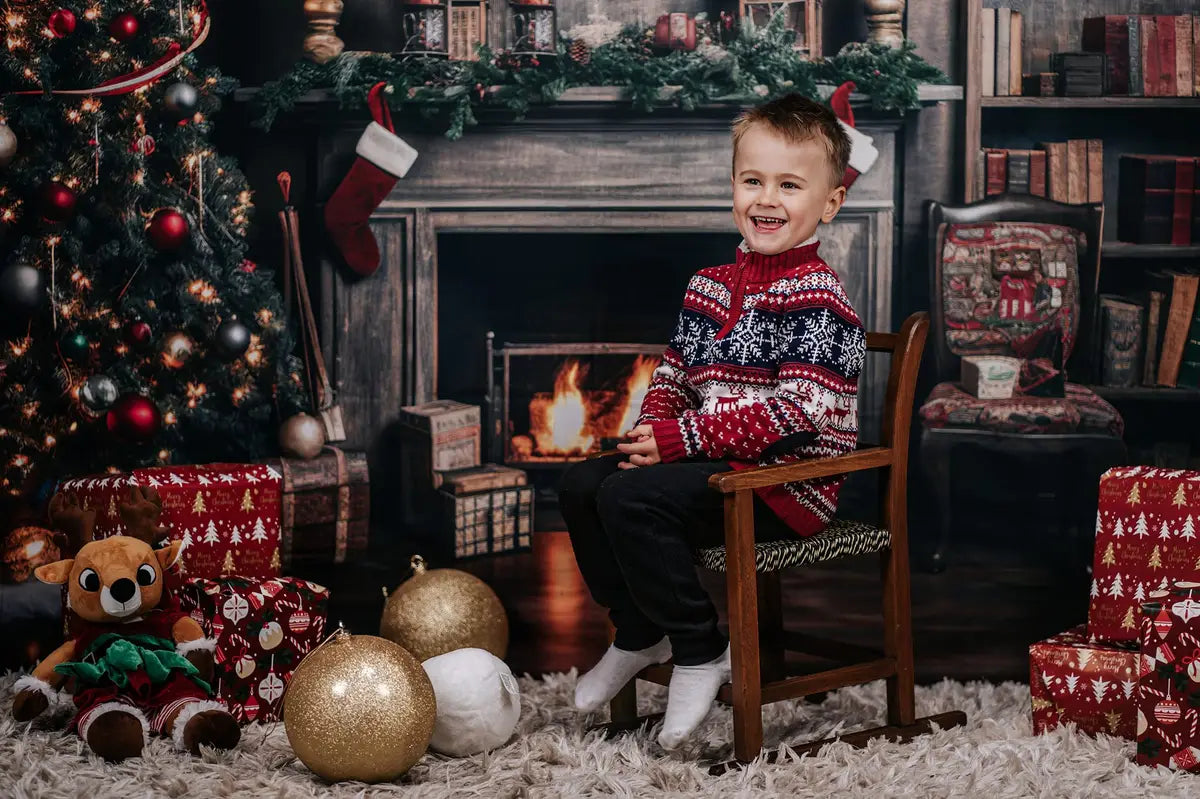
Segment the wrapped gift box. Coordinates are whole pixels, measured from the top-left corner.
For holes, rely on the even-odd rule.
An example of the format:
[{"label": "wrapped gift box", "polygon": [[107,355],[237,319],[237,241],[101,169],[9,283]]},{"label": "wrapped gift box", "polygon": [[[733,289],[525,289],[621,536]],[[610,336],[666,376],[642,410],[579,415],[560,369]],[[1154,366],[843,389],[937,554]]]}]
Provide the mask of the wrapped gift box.
[{"label": "wrapped gift box", "polygon": [[277,471],[264,464],[213,464],[143,468],[128,473],[71,479],[62,483],[57,491],[76,495],[83,506],[97,509],[94,534],[98,538],[126,532],[117,507],[128,496],[130,485],[155,487],[162,501],[160,523],[170,528],[172,540],[183,540],[182,569],[184,576],[213,579],[235,575],[250,578],[268,578],[280,575],[280,540],[281,478]]},{"label": "wrapped gift box", "polygon": [[1149,766],[1165,765],[1171,768],[1193,771],[1200,770],[1200,583],[1178,581],[1170,591],[1155,591],[1141,607],[1139,680],[1137,692],[1137,763]]},{"label": "wrapped gift box", "polygon": [[1176,581],[1200,580],[1200,472],[1134,466],[1111,469],[1102,476],[1099,493],[1092,593],[1088,617],[1088,634],[1097,640],[1136,643],[1138,636],[1138,607],[1152,590],[1165,589]]},{"label": "wrapped gift box", "polygon": [[217,641],[215,687],[219,698],[226,702],[240,723],[278,721],[282,718],[283,694],[287,682],[300,660],[321,642],[324,634],[329,593],[325,587],[303,580],[287,577],[260,581],[237,578],[218,580],[193,579],[185,582],[179,593],[180,605]]},{"label": "wrapped gift box", "polygon": [[1069,722],[1074,723],[1079,731],[1092,735],[1103,733],[1131,739],[1135,737],[1135,694],[1137,683],[1137,651],[1090,642],[1083,625],[1030,646],[1030,684],[1034,733],[1040,734]]}]

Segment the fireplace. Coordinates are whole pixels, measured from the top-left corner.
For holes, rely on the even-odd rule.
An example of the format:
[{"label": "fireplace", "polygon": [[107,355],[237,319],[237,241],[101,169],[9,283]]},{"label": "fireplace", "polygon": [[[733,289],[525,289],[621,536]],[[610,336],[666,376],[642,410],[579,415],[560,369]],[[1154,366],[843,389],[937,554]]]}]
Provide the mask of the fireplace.
[{"label": "fireplace", "polygon": [[[567,104],[520,123],[481,125],[457,143],[435,134],[405,133],[421,156],[371,218],[383,261],[378,274],[356,281],[333,259],[322,258],[319,285],[324,348],[347,423],[347,446],[372,452],[372,485],[380,504],[390,503],[398,481],[381,463],[384,433],[399,407],[441,397],[475,404],[485,410],[485,459],[548,474],[602,446],[611,426],[592,435],[592,443],[559,454],[539,453],[528,419],[537,394],[552,402],[555,382],[572,381],[581,392],[615,391],[641,354],[657,360],[671,334],[689,275],[703,266],[730,262],[739,238],[729,210],[728,124],[735,110],[715,108],[705,113],[632,118],[598,103]],[[903,119],[860,119],[881,153],[877,166],[859,178],[837,219],[821,231],[821,254],[840,275],[853,305],[870,330],[892,330],[893,265],[897,199],[896,147]],[[860,437],[866,442],[876,437],[887,373],[882,362],[869,358],[860,381]],[[510,381],[507,412],[490,413],[495,402],[491,361],[500,352],[510,357]],[[343,170],[332,154],[326,160],[330,192]],[[634,344],[620,355],[589,349]],[[353,150],[354,130],[344,132],[347,153]],[[486,344],[489,331],[494,334],[491,358]]]}]

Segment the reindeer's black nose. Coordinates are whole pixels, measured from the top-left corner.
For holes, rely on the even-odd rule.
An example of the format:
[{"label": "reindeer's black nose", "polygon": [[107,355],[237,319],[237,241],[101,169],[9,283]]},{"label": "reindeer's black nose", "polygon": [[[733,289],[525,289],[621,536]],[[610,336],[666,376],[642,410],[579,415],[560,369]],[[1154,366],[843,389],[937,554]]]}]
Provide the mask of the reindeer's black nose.
[{"label": "reindeer's black nose", "polygon": [[131,599],[136,594],[136,587],[134,582],[127,578],[121,578],[114,582],[109,588],[111,596],[118,601],[124,603]]}]

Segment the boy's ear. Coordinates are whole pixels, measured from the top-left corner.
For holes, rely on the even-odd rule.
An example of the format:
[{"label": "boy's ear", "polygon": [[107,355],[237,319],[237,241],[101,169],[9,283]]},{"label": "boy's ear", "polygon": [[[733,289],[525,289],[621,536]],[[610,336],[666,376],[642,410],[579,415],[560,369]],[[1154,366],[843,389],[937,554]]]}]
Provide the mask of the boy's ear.
[{"label": "boy's ear", "polygon": [[154,550],[163,572],[164,572],[178,560],[182,545],[182,541],[173,541],[167,546]]},{"label": "boy's ear", "polygon": [[826,204],[821,219],[822,222],[828,224],[834,219],[845,201],[846,193],[846,188],[840,185],[832,190],[827,197]]},{"label": "boy's ear", "polygon": [[63,584],[67,582],[75,559],[67,559],[44,565],[39,567],[34,570],[35,577],[40,581],[47,584]]}]

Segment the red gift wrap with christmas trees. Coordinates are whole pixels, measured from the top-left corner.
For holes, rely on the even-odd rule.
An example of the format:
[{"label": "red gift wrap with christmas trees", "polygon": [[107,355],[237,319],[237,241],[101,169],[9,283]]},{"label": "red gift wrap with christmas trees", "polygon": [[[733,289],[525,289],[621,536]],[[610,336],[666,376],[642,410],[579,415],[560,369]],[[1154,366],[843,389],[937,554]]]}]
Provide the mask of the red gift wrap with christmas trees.
[{"label": "red gift wrap with christmas trees", "polygon": [[199,623],[207,635],[216,640],[214,685],[218,698],[225,702],[241,724],[276,721],[282,718],[283,694],[288,680],[301,659],[319,644],[324,634],[329,593],[323,586],[300,579],[286,578],[263,580],[235,578],[218,580],[194,579],[186,581],[179,593],[181,607]]},{"label": "red gift wrap with christmas trees", "polygon": [[1200,472],[1134,466],[1111,469],[1101,477],[1092,588],[1088,619],[1088,635],[1097,640],[1134,645],[1138,638],[1138,606],[1155,590],[1165,590],[1176,581],[1200,580]]},{"label": "red gift wrap with christmas trees", "polygon": [[1034,733],[1039,735],[1066,723],[1074,723],[1079,731],[1094,735],[1102,733],[1132,739],[1135,735],[1135,699],[1137,684],[1137,652],[1090,641],[1083,625],[1030,646],[1030,684]]},{"label": "red gift wrap with christmas trees", "polygon": [[1137,763],[1150,766],[1164,765],[1170,768],[1193,771],[1200,770],[1200,582],[1179,581],[1168,591],[1155,591],[1141,607],[1139,680],[1137,695]]},{"label": "red gift wrap with christmas trees", "polygon": [[280,546],[281,474],[269,464],[223,464],[168,466],[137,469],[129,473],[72,479],[60,484],[59,493],[76,495],[81,506],[96,509],[94,536],[100,538],[126,532],[118,509],[132,486],[155,487],[162,501],[159,523],[167,527],[173,540],[183,540],[184,547],[179,566],[183,577],[215,579],[233,576],[248,578],[272,578],[280,575]]}]

